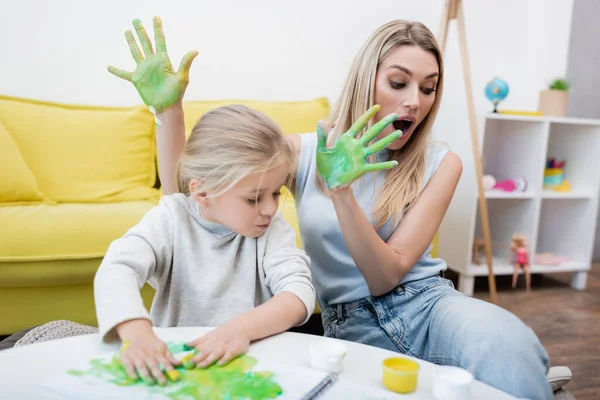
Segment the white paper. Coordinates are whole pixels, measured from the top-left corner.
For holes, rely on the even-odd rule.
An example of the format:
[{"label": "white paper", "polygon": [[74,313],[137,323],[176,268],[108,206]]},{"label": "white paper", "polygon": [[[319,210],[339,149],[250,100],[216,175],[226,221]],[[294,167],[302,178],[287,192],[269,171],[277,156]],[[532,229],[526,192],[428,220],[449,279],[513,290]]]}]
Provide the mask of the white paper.
[{"label": "white paper", "polygon": [[[161,387],[157,384],[151,387],[143,385],[129,386],[121,386],[107,381],[108,377],[80,376],[74,376],[64,371],[59,371],[42,384],[42,388],[66,399],[89,400],[103,400],[107,399],[122,400],[186,400],[191,397],[174,396],[184,384],[180,382],[170,382],[166,387]],[[250,370],[255,372],[264,371],[272,372],[274,374],[272,378],[282,389],[283,393],[273,399],[282,400],[298,400],[327,377],[326,373],[306,368],[283,364],[264,364],[259,362]],[[71,369],[84,370],[88,369],[90,365],[76,365]],[[109,362],[110,357],[104,359]],[[254,399],[251,395],[247,399]]]}]

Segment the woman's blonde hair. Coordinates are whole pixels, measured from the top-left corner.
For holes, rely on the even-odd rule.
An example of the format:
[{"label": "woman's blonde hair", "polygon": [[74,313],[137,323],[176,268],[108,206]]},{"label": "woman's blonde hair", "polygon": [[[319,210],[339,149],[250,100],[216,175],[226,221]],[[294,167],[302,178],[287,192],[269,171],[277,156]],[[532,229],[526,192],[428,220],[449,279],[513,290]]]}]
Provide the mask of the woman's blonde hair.
[{"label": "woman's blonde hair", "polygon": [[254,172],[264,172],[283,163],[292,166],[295,161],[295,152],[289,141],[285,139],[278,126],[267,116],[244,105],[227,105],[212,110],[203,115],[195,125],[187,141],[184,152],[177,165],[178,191],[190,195],[189,183],[193,179],[199,179],[202,183],[199,190],[208,192],[210,197],[216,197],[224,193],[244,178]]},{"label": "woman's blonde hair", "polygon": [[[394,20],[378,28],[362,46],[354,60],[344,85],[342,93],[332,112],[328,123],[335,131],[329,140],[333,142],[349,129],[354,122],[374,104],[376,76],[379,65],[398,46],[416,46],[431,53],[436,57],[439,68],[439,76],[435,93],[435,100],[428,114],[414,131],[410,139],[401,149],[390,152],[390,159],[399,162],[397,167],[386,171],[383,189],[375,206],[376,228],[382,225],[391,218],[399,221],[405,209],[418,197],[425,175],[425,159],[429,135],[439,107],[443,84],[443,65],[441,52],[434,36],[423,23],[398,20]],[[370,120],[364,129],[368,129],[373,124]],[[361,137],[362,132],[355,137]]]}]

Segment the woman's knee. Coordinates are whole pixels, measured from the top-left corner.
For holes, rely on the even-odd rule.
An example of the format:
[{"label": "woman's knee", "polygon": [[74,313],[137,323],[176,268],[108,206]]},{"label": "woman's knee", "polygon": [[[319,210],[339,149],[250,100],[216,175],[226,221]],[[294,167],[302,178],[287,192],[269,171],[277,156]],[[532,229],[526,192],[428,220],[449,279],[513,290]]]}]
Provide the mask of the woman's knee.
[{"label": "woman's knee", "polygon": [[478,354],[473,360],[472,369],[482,375],[478,378],[519,398],[552,399],[552,393],[546,377],[550,365],[548,354],[534,331],[512,313],[503,310],[493,313],[498,320],[486,325],[494,328],[493,330],[482,328],[482,335],[487,333],[488,337],[479,337],[478,342],[482,344],[474,349]]},{"label": "woman's knee", "polygon": [[442,335],[451,337],[439,342],[447,344],[446,352],[438,348],[437,352],[472,372],[477,379],[517,397],[541,399],[553,398],[546,376],[549,366],[548,355],[541,342],[531,328],[513,314],[502,308],[486,302],[465,296],[445,299],[446,305],[440,304],[440,323],[435,325]]}]

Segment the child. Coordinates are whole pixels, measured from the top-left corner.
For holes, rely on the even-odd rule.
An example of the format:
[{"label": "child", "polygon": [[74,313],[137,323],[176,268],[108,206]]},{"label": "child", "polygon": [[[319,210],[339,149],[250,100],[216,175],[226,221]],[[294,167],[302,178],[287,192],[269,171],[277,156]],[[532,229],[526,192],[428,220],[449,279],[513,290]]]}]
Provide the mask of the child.
[{"label": "child", "polygon": [[[215,330],[189,343],[199,352],[191,361],[202,368],[216,362],[222,364],[247,351],[251,342],[283,331],[306,322],[314,310],[315,294],[306,254],[297,248],[295,231],[278,212],[280,189],[286,182],[296,157],[294,150],[274,122],[260,113],[239,104],[219,108],[206,113],[193,128],[177,168],[180,193],[166,196],[121,238],[111,244],[94,280],[96,308],[100,334],[104,341],[120,338],[124,343],[121,360],[131,378],[141,377],[149,383],[166,384],[164,369],[170,378],[177,361],[153,331],[151,326],[217,326]],[[157,290],[149,314],[144,307],[139,291],[146,281]]]}]

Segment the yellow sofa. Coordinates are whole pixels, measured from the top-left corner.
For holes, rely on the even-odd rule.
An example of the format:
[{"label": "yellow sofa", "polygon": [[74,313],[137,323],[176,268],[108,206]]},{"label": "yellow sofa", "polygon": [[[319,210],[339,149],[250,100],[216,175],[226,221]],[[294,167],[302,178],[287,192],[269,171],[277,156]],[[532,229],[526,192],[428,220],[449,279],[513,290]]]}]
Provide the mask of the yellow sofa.
[{"label": "yellow sofa", "polygon": [[[0,95],[0,309],[0,336],[56,319],[67,319],[96,326],[92,284],[94,275],[110,242],[122,235],[159,201],[161,193],[156,187],[157,178],[154,119],[146,107],[104,107],[61,104]],[[329,100],[320,98],[312,101],[286,102],[230,101],[197,101],[184,103],[187,133],[204,112],[225,104],[242,103],[266,113],[279,125],[285,134],[314,131],[317,121],[328,116]],[[293,200],[290,196],[284,196],[282,206],[285,217],[298,230]],[[142,292],[148,308],[154,293],[147,285]]]}]

